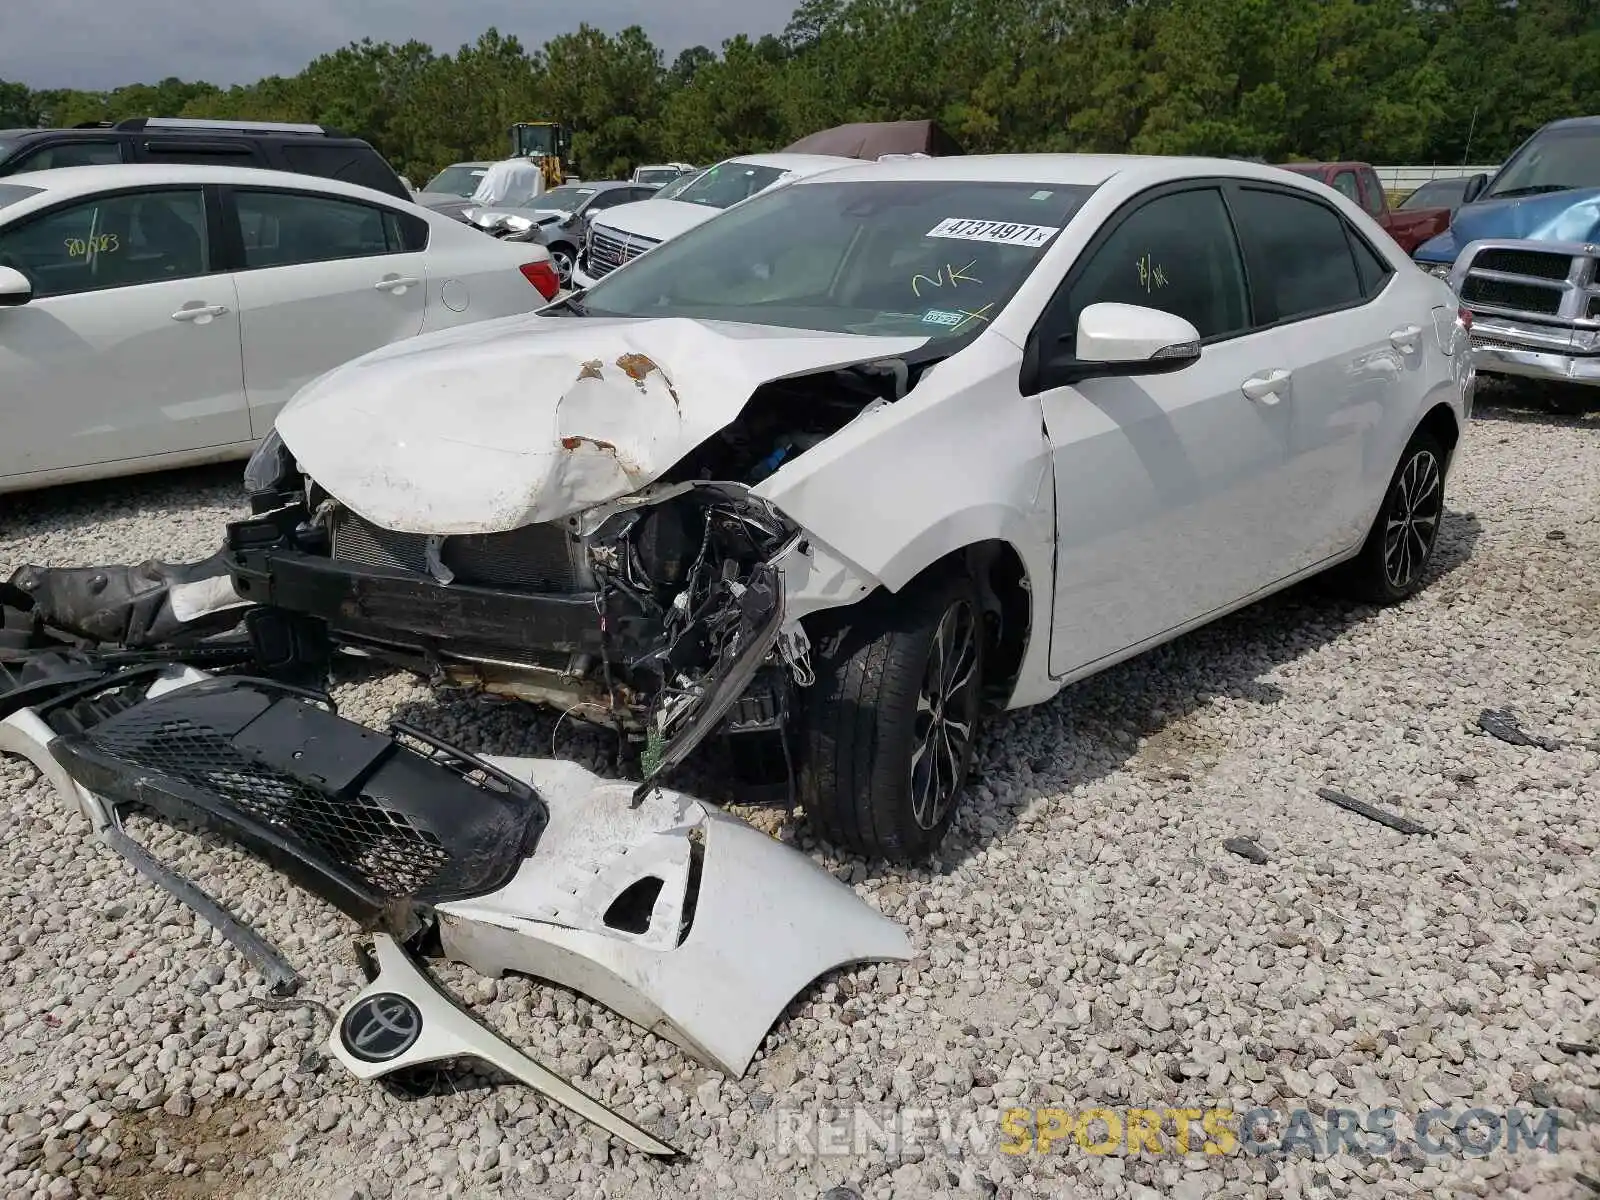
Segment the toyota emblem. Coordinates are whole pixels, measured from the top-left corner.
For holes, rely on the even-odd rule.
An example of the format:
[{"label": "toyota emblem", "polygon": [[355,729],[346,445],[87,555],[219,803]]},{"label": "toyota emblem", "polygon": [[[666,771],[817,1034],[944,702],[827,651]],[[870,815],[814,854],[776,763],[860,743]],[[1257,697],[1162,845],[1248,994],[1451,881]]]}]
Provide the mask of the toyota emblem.
[{"label": "toyota emblem", "polygon": [[341,1042],[348,1053],[359,1060],[370,1063],[389,1062],[401,1056],[415,1044],[421,1033],[423,1022],[421,1012],[412,1001],[401,995],[386,992],[373,994],[362,999],[347,1012],[340,1025]]}]

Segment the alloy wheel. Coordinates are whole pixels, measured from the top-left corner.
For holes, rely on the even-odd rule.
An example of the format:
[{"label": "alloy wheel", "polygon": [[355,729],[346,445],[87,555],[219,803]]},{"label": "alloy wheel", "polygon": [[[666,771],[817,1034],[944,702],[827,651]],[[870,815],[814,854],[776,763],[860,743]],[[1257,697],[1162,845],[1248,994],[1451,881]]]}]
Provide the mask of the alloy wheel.
[{"label": "alloy wheel", "polygon": [[935,631],[918,698],[913,734],[915,746],[911,760],[913,817],[922,830],[933,830],[944,820],[960,788],[975,732],[978,704],[978,628],[975,610],[970,603],[961,599],[947,608]]},{"label": "alloy wheel", "polygon": [[551,256],[557,272],[559,281],[563,287],[570,287],[574,262],[572,256],[566,251],[561,249],[551,250]]},{"label": "alloy wheel", "polygon": [[1436,539],[1443,505],[1442,478],[1439,461],[1431,450],[1416,450],[1407,461],[1394,485],[1385,518],[1384,565],[1387,582],[1394,589],[1405,589],[1415,582],[1427,565]]}]

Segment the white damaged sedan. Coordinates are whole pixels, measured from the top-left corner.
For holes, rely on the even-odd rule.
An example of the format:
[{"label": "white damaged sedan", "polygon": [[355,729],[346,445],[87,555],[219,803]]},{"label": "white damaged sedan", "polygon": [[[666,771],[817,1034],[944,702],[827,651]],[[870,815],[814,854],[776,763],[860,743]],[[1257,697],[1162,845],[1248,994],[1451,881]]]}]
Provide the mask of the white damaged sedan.
[{"label": "white damaged sedan", "polygon": [[789,766],[800,804],[827,838],[866,855],[913,859],[934,850],[952,820],[984,715],[1045,701],[1065,685],[1306,577],[1329,570],[1360,597],[1400,602],[1425,582],[1473,386],[1463,315],[1447,286],[1417,269],[1369,216],[1329,188],[1270,167],[1215,159],[1061,156],[958,157],[865,164],[793,182],[686,233],[550,309],[409,340],[334,369],[297,395],[247,470],[256,516],[230,526],[226,562],[237,599],[264,607],[257,636],[289,655],[331,643],[620,728],[643,742],[644,789],[710,733],[765,740]]}]

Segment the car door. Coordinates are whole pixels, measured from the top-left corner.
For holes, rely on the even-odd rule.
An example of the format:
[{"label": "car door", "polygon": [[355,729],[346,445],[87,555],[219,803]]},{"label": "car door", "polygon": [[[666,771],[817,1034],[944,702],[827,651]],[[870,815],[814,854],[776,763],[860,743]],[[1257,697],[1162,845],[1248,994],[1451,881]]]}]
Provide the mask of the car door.
[{"label": "car door", "polygon": [[0,228],[0,264],[19,269],[35,286],[28,304],[0,310],[0,476],[20,475],[246,442],[251,436],[243,389],[237,296],[231,274],[214,268],[212,229],[217,210],[199,186],[120,190],[22,217]]},{"label": "car door", "polygon": [[325,372],[367,352],[420,332],[426,309],[426,222],[382,205],[333,194],[291,189],[231,188],[225,192],[235,219],[241,268],[237,274],[246,390],[254,435],[264,436],[281,407],[304,385]]},{"label": "car door", "polygon": [[1277,513],[1287,498],[1287,413],[1276,401],[1282,365],[1277,345],[1250,330],[1248,294],[1241,253],[1220,185],[1187,184],[1147,193],[1110,220],[1079,258],[1039,323],[1039,344],[1070,351],[1079,313],[1092,302],[1110,301],[1158,308],[1187,318],[1203,336],[1201,360],[1172,374],[1089,379],[1054,387],[1046,372],[1039,381],[1045,428],[1053,452],[1057,515],[1057,555],[1050,665],[1053,676],[1081,673],[1252,594],[1281,574]]},{"label": "car door", "polygon": [[1423,329],[1432,323],[1429,312],[1411,320],[1381,300],[1394,272],[1332,204],[1297,189],[1255,182],[1234,185],[1227,195],[1243,240],[1250,277],[1255,322],[1278,347],[1278,357],[1293,374],[1285,399],[1293,494],[1275,516],[1284,535],[1284,575],[1304,569],[1347,549],[1364,535],[1372,514],[1373,478],[1381,473],[1380,492],[1394,463],[1383,463],[1381,447],[1397,443],[1384,432],[1403,418],[1408,385],[1421,377]]}]

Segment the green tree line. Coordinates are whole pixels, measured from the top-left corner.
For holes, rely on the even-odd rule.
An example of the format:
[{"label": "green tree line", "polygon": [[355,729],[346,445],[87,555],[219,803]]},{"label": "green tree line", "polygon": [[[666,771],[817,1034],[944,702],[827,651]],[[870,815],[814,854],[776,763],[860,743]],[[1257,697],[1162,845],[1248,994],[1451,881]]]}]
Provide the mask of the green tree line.
[{"label": "green tree line", "polygon": [[0,80],[0,127],[69,124],[150,115],[320,122],[370,140],[417,184],[452,160],[504,156],[515,120],[561,120],[574,131],[574,157],[589,178],[613,177],[648,161],[710,162],[731,154],[777,148],[818,129],[854,120],[936,118],[972,152],[1122,151],[1428,163],[1495,162],[1547,119],[1600,112],[1600,0],[802,0],[782,35],[732,37],[716,50],[697,45],[669,61],[638,26],[610,34],[585,24],[532,50],[493,28],[449,54],[420,43],[356,42],[317,58],[298,74],[225,89],[173,78],[101,92],[30,89]]}]

